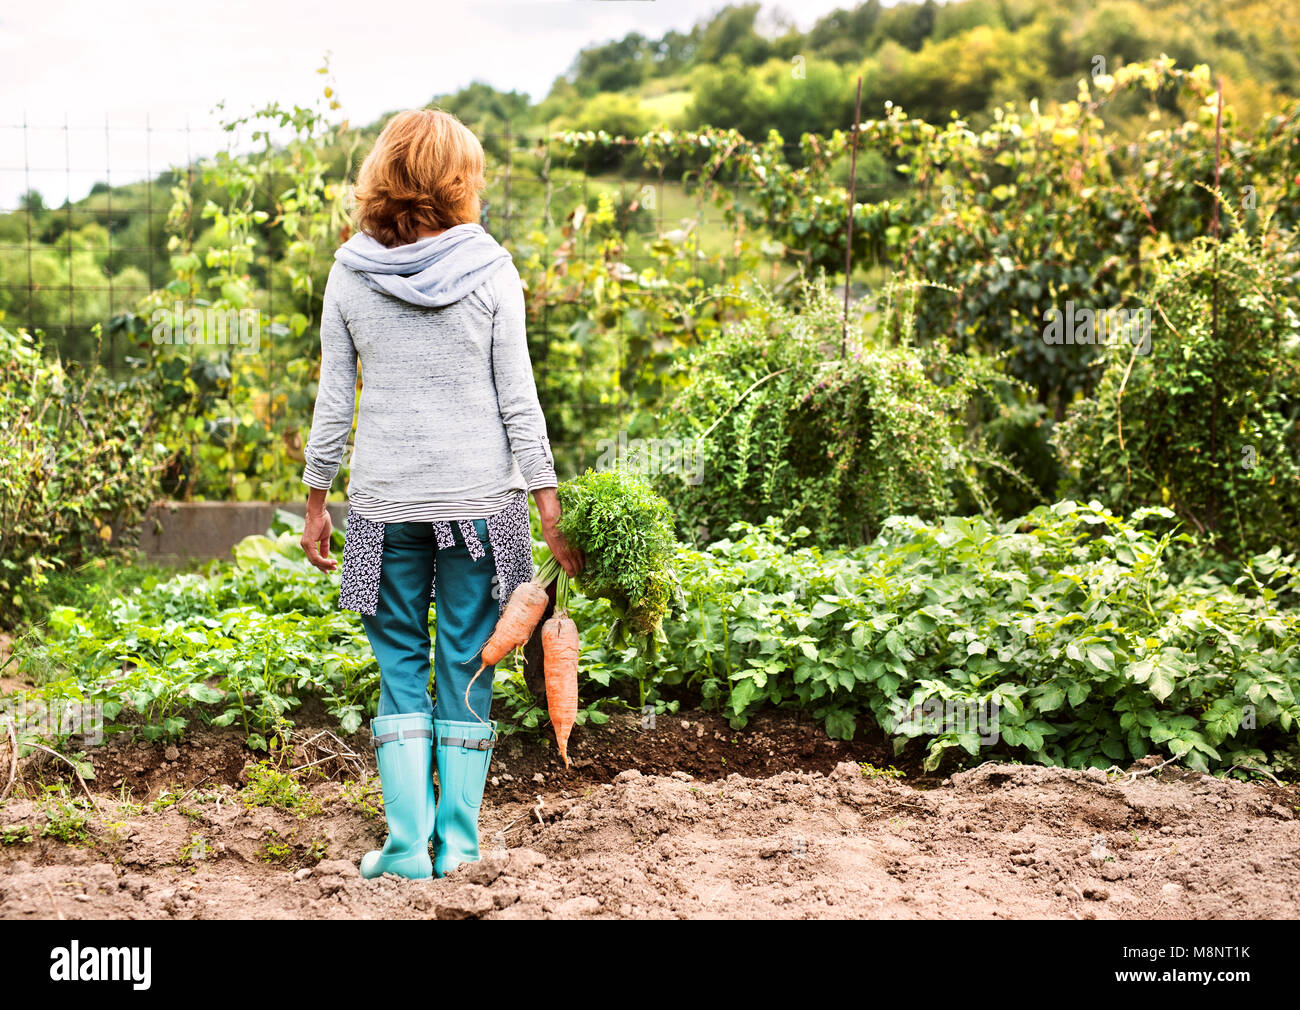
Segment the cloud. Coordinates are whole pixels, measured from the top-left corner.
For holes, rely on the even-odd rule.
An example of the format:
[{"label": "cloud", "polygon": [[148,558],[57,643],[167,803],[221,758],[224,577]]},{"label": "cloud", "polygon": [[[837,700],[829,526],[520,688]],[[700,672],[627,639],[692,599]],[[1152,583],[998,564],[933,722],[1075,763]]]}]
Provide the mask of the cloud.
[{"label": "cloud", "polygon": [[[637,31],[654,36],[673,28],[685,30],[723,5],[699,0],[487,0],[475,3],[428,0],[278,2],[274,0],[227,0],[223,4],[179,6],[169,0],[127,0],[111,5],[88,6],[83,0],[42,0],[0,19],[0,205],[10,209],[29,183],[54,204],[82,196],[99,180],[126,182],[225,145],[213,110],[220,100],[237,113],[270,101],[307,104],[317,96],[322,80],[313,73],[328,50],[346,112],[354,122],[370,122],[387,111],[414,106],[478,80],[542,98],[582,47]],[[797,19],[802,28],[838,5],[832,0],[801,0]]]}]

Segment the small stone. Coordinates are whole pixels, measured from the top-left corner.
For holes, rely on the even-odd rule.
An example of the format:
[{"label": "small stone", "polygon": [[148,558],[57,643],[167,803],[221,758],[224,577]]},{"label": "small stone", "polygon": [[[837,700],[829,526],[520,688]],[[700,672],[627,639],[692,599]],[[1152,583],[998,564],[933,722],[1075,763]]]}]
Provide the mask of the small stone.
[{"label": "small stone", "polygon": [[491,893],[484,887],[471,883],[467,883],[444,895],[438,896],[435,914],[438,920],[460,920],[480,917],[495,910],[496,906]]},{"label": "small stone", "polygon": [[173,745],[168,745],[164,751],[164,758],[168,761],[176,761],[179,757],[179,751],[177,747]]},{"label": "small stone", "polygon": [[526,875],[532,870],[546,863],[546,857],[535,850],[524,848],[510,850],[508,871],[511,876],[517,877]]},{"label": "small stone", "polygon": [[301,881],[311,877],[313,873],[313,869],[309,867],[304,867],[295,872],[294,877],[296,880]]},{"label": "small stone", "polygon": [[1082,893],[1084,898],[1090,900],[1099,902],[1108,900],[1109,896],[1108,891],[1098,888],[1090,887],[1084,889]]},{"label": "small stone", "polygon": [[580,917],[598,913],[602,909],[599,900],[592,895],[580,895],[560,903],[554,910],[554,915],[558,917]]},{"label": "small stone", "polygon": [[484,886],[490,885],[502,874],[509,862],[509,855],[498,855],[494,853],[476,862],[468,864],[460,870],[459,875],[467,882]]},{"label": "small stone", "polygon": [[338,859],[339,860],[325,860],[318,864],[314,871],[323,876],[335,875],[347,878],[359,878],[359,872],[358,867],[350,861]]},{"label": "small stone", "polygon": [[345,889],[345,882],[340,876],[321,876],[316,879],[316,883],[321,897],[325,898],[333,895]]}]

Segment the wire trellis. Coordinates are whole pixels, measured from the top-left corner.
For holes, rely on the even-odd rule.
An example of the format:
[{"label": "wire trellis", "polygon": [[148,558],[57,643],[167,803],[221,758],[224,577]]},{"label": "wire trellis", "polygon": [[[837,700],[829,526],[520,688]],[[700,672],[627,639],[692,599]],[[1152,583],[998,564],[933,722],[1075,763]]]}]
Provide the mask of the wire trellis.
[{"label": "wire trellis", "polygon": [[[70,360],[97,361],[113,373],[128,370],[130,358],[148,355],[148,342],[112,323],[135,311],[145,297],[170,281],[168,220],[176,185],[195,191],[196,152],[223,149],[230,139],[223,129],[180,126],[104,122],[98,126],[36,124],[0,124],[0,201],[13,204],[0,207],[0,324],[43,331],[47,346]],[[617,228],[630,242],[619,260],[637,271],[658,261],[642,249],[646,241],[673,233],[683,244],[695,276],[703,258],[722,281],[740,270],[742,227],[698,187],[692,190],[661,172],[637,174],[594,168],[587,153],[581,165],[552,169],[550,136],[538,130],[518,132],[506,121],[503,130],[479,134],[490,153],[489,187],[484,207],[484,226],[506,245],[542,236],[542,262],[554,253],[558,226],[577,205],[589,206],[598,190],[620,192],[619,208],[641,205],[640,231],[626,213]],[[570,401],[543,403],[544,408],[567,408],[577,413],[577,430],[620,428],[633,405],[620,382]],[[534,350],[535,370],[569,369],[574,381],[554,384],[566,389],[587,390],[587,366],[583,359],[557,366],[543,345]],[[267,242],[262,303],[270,318],[285,297],[273,284],[275,253]],[[276,339],[268,339],[254,352],[263,356],[273,395],[284,378],[283,361],[276,361]],[[590,264],[604,254],[582,237],[567,253],[568,263]],[[616,375],[625,371],[628,336],[620,319],[616,327]],[[47,207],[37,193],[41,185],[54,190],[62,182],[63,204]],[[515,163],[525,157],[546,167],[522,177]],[[196,235],[192,218],[184,223],[183,247],[192,248]],[[743,201],[748,179],[726,183],[733,197]],[[556,446],[573,450],[580,466],[591,446]],[[98,135],[103,157],[92,155],[86,139]],[[52,153],[61,138],[62,165],[52,163]],[[158,158],[158,138],[165,138],[169,157]],[[701,234],[710,235],[711,249],[702,257]],[[102,343],[91,340],[95,324],[103,326]],[[33,139],[40,137],[42,155],[33,157]],[[538,322],[548,334],[551,320],[544,315]],[[194,303],[192,292],[180,299],[188,309]],[[271,196],[276,181],[268,177],[264,184]],[[124,161],[114,153],[126,148],[132,153]]]}]

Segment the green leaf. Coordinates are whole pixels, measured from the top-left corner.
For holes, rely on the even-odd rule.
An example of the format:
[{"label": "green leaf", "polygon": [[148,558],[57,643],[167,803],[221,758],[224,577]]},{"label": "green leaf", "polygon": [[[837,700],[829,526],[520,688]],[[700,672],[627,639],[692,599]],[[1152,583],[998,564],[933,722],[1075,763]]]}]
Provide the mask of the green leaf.
[{"label": "green leaf", "polygon": [[190,685],[187,693],[195,700],[203,704],[217,704],[225,700],[226,692],[204,684],[199,683]]},{"label": "green leaf", "polygon": [[828,713],[826,717],[826,727],[827,733],[832,739],[847,740],[853,739],[856,729],[856,720],[852,714],[845,710],[835,709]]},{"label": "green leaf", "polygon": [[1148,684],[1148,689],[1159,701],[1164,701],[1173,693],[1175,685],[1173,675],[1164,668],[1160,668],[1153,671]]},{"label": "green leaf", "polygon": [[1037,701],[1038,710],[1042,712],[1051,712],[1060,708],[1064,703],[1066,695],[1064,690],[1058,685],[1050,684],[1041,689],[1038,694]]}]

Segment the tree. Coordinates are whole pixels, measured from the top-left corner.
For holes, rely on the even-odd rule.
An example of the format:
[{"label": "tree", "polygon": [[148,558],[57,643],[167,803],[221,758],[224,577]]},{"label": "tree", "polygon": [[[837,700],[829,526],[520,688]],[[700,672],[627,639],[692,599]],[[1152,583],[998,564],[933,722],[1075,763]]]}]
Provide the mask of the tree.
[{"label": "tree", "polygon": [[730,55],[736,55],[744,65],[752,66],[764,62],[772,53],[771,44],[755,31],[755,23],[760,10],[760,3],[751,3],[739,6],[727,7],[703,28],[695,61],[697,65],[715,63]]}]

